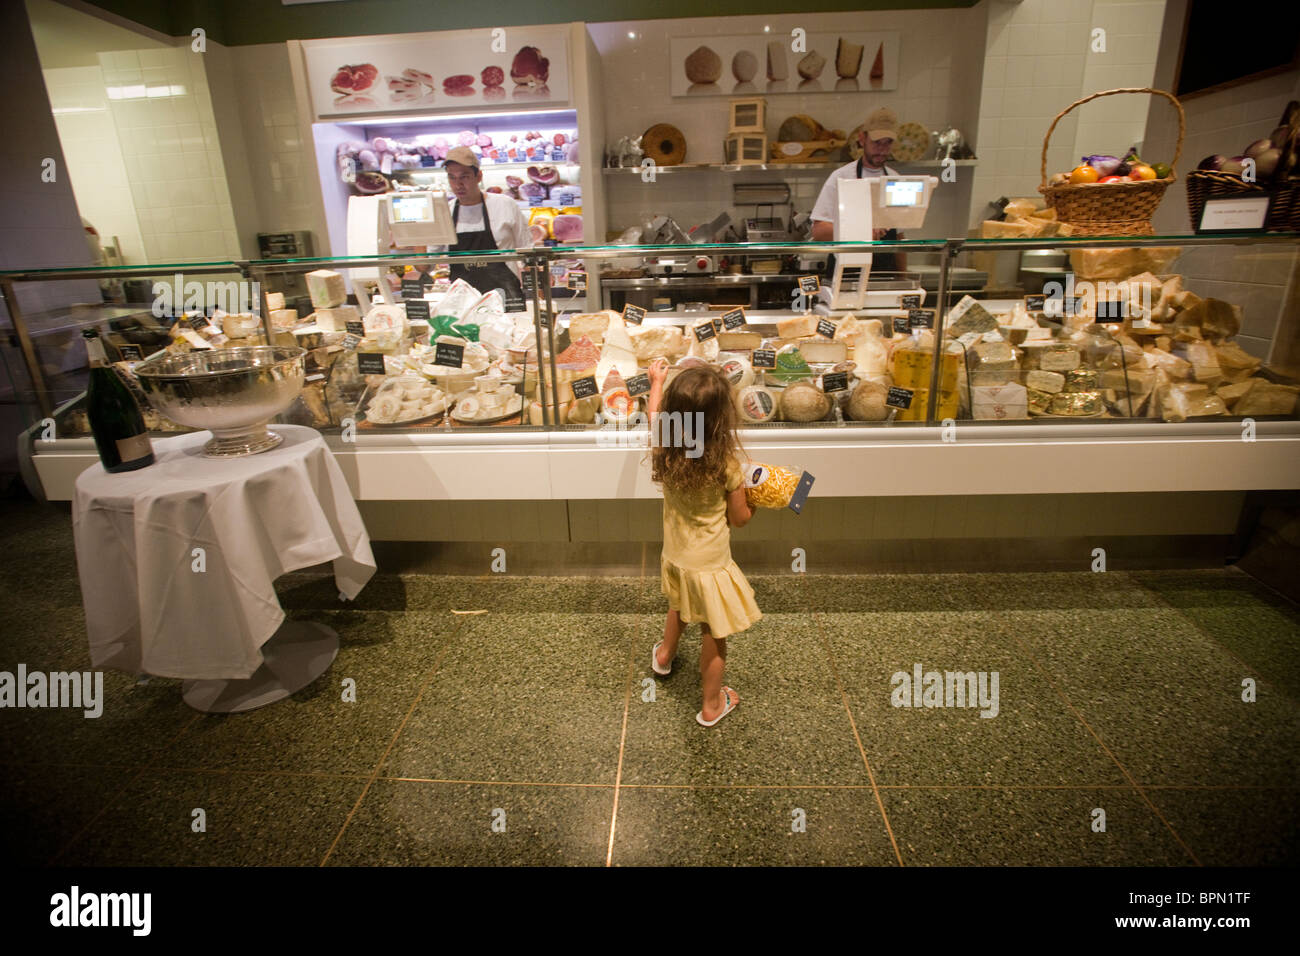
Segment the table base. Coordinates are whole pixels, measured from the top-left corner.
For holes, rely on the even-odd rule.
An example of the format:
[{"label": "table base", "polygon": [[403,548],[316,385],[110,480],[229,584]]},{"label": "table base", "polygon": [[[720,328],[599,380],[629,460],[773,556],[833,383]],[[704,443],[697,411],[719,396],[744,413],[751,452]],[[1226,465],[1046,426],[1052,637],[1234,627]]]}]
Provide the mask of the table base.
[{"label": "table base", "polygon": [[286,620],[262,648],[264,662],[250,678],[230,680],[194,680],[182,682],[182,695],[186,704],[199,711],[218,713],[243,712],[267,705],[287,697],[311,683],[328,669],[337,655],[339,644],[338,633],[324,624]]}]

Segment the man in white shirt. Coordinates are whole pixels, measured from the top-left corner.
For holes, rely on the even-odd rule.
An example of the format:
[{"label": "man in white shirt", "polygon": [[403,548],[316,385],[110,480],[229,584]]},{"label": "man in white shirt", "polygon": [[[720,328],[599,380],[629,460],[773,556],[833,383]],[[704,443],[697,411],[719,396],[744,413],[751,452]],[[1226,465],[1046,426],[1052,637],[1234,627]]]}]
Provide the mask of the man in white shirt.
[{"label": "man in white shirt", "polygon": [[[898,120],[895,113],[887,108],[879,108],[870,114],[859,135],[859,145],[863,148],[862,159],[847,164],[833,172],[824,185],[811,214],[813,222],[812,239],[816,241],[835,241],[839,203],[838,186],[841,179],[883,175],[898,176],[898,172],[884,164],[897,137]],[[873,271],[905,271],[905,258],[904,254],[878,253],[873,258]],[[879,240],[904,238],[895,230],[874,229],[872,239]]]},{"label": "man in white shirt", "polygon": [[[504,194],[481,191],[482,174],[477,156],[468,147],[457,147],[448,151],[445,166],[451,191],[454,195],[453,218],[459,240],[450,251],[489,251],[532,248],[534,242],[527,220],[515,200]],[[501,289],[509,311],[523,311],[525,307],[518,263],[493,263],[483,266],[466,266],[452,259],[451,280],[462,278],[483,293],[495,288]]]}]

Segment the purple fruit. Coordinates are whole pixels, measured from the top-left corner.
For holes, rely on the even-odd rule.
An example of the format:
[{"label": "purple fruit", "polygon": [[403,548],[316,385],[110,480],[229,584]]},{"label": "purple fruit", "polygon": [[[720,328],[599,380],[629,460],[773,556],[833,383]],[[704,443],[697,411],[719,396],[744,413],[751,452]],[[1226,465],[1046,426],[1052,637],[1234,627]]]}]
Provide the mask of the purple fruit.
[{"label": "purple fruit", "polygon": [[1227,162],[1227,157],[1219,154],[1215,154],[1205,158],[1198,164],[1197,169],[1217,171],[1222,169],[1224,163]]}]

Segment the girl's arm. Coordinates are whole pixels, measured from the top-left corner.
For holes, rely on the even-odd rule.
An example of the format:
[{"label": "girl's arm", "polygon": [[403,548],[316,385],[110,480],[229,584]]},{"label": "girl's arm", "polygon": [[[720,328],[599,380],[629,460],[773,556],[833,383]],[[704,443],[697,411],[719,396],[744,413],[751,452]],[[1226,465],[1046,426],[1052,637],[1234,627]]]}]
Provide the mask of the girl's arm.
[{"label": "girl's arm", "polygon": [[653,428],[655,417],[658,413],[661,402],[664,382],[668,365],[664,359],[655,359],[648,368],[648,374],[651,381],[651,388],[647,402],[647,409],[651,428]]},{"label": "girl's arm", "polygon": [[745,489],[742,485],[727,495],[727,518],[730,525],[737,528],[743,527],[753,517],[755,510],[748,501],[745,493]]}]

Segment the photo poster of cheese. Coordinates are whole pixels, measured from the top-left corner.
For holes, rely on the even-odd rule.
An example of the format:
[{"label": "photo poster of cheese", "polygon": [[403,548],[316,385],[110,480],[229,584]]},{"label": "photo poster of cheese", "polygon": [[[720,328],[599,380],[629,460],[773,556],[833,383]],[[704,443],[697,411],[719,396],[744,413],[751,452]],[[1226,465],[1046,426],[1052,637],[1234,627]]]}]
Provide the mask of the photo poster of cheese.
[{"label": "photo poster of cheese", "polygon": [[386,37],[356,37],[301,41],[314,113],[318,119],[369,114],[482,111],[486,109],[530,109],[538,105],[568,105],[570,96],[568,70],[568,25],[511,27],[496,34],[490,29],[432,32]]},{"label": "photo poster of cheese", "polygon": [[696,35],[670,38],[670,90],[673,97],[758,95],[889,91],[898,88],[900,33],[896,32],[808,33],[797,41],[793,35],[759,34],[706,37]]}]

